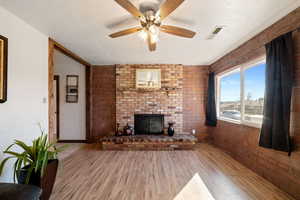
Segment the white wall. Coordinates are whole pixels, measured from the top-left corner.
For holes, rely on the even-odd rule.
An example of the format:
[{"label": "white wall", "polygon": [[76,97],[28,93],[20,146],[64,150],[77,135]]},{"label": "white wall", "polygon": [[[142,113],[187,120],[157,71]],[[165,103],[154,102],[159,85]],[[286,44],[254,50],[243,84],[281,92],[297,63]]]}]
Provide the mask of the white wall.
[{"label": "white wall", "polygon": [[[3,159],[2,151],[16,139],[22,140],[29,143],[36,137],[40,135],[40,132],[37,123],[41,123],[47,132],[48,124],[48,43],[48,37],[30,26],[23,21],[4,9],[0,5],[0,34],[8,38],[8,95],[7,102],[0,104],[0,160]],[[11,161],[4,171],[0,178],[0,182],[8,182],[12,181],[12,163]]]},{"label": "white wall", "polygon": [[[59,140],[86,140],[86,97],[85,90],[86,92],[85,85],[85,66],[77,62],[71,58],[67,56],[56,50],[54,52],[54,71],[55,75],[59,75],[60,92],[59,96],[60,96],[60,110],[59,117],[60,121]],[[66,75],[79,75],[79,96],[78,103],[66,103]]]}]

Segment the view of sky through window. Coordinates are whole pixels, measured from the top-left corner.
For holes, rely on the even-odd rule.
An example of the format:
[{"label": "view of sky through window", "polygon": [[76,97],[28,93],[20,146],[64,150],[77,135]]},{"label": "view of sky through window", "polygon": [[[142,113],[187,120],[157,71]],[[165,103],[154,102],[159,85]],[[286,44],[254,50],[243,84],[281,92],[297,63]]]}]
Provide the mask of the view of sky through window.
[{"label": "view of sky through window", "polygon": [[244,120],[249,122],[258,124],[262,123],[263,115],[264,98],[265,84],[265,72],[266,66],[264,62],[263,64],[259,64],[250,68],[246,69],[244,73],[244,103],[245,107]]},{"label": "view of sky through window", "polygon": [[[257,99],[262,98],[264,97],[265,83],[265,63],[261,63],[263,64],[260,64],[245,70],[245,85],[247,86],[245,89],[245,94],[246,98],[250,93],[252,99]],[[238,71],[234,73],[224,77],[223,76],[220,83],[221,89],[221,102],[232,101],[239,101],[240,99],[240,72]]]},{"label": "view of sky through window", "polygon": [[265,84],[265,68],[266,64],[264,63],[257,65],[246,70],[245,71],[245,98],[250,97],[252,98],[250,99],[255,99],[264,98]]},{"label": "view of sky through window", "polygon": [[[248,122],[257,124],[261,124],[263,116],[264,95],[265,89],[265,75],[266,63],[261,63],[256,65],[244,68],[243,74],[244,78],[244,86],[242,89],[241,76],[241,72],[239,68],[233,72],[228,74],[221,77],[219,86],[220,91],[219,114],[221,117],[236,120],[243,120]],[[241,100],[241,90],[244,94]],[[244,105],[243,109],[240,108]]]},{"label": "view of sky through window", "polygon": [[240,99],[240,71],[238,71],[236,72],[231,74],[223,77],[221,79],[221,84],[220,82],[221,90],[221,102],[235,101],[239,101]]}]

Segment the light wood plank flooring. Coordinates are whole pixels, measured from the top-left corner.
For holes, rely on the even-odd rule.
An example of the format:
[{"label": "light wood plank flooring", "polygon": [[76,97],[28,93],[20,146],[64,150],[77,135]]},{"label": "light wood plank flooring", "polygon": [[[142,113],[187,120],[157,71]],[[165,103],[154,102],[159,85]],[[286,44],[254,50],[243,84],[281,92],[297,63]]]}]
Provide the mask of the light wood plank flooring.
[{"label": "light wood plank flooring", "polygon": [[293,198],[250,170],[245,167],[217,148],[207,144],[200,144],[195,151],[102,151],[94,145],[86,145],[82,147],[74,153],[61,161],[54,189],[51,200],[145,200],[194,200],[198,199],[209,200],[213,199],[218,200],[288,200]]}]

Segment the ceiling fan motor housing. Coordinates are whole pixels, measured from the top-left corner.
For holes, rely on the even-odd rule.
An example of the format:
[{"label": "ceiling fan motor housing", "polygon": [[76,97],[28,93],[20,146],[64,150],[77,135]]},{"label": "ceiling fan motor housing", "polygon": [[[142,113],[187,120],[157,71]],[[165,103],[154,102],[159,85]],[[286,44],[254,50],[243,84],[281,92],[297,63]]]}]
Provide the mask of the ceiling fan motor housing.
[{"label": "ceiling fan motor housing", "polygon": [[139,9],[144,15],[147,11],[151,10],[155,12],[157,12],[159,9],[160,3],[161,5],[161,0],[146,0],[148,1],[144,1],[139,4]]},{"label": "ceiling fan motor housing", "polygon": [[148,29],[154,25],[158,27],[161,25],[161,22],[158,15],[157,17],[155,11],[151,10],[149,10],[144,13],[144,17],[140,19],[141,26],[144,28],[148,30]]}]

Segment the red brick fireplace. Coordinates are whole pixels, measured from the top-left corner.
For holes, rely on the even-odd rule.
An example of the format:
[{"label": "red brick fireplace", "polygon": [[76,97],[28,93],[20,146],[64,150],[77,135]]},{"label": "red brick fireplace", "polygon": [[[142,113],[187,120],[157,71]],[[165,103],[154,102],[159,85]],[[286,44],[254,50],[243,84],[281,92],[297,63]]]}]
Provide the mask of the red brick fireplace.
[{"label": "red brick fireplace", "polygon": [[[134,126],[134,114],[159,114],[164,115],[164,123],[165,129],[168,125],[168,122],[175,122],[174,128],[176,133],[183,133],[183,65],[116,65],[116,123],[119,123],[121,128],[127,124]],[[135,81],[136,69],[161,69],[161,89],[135,89]]]}]

